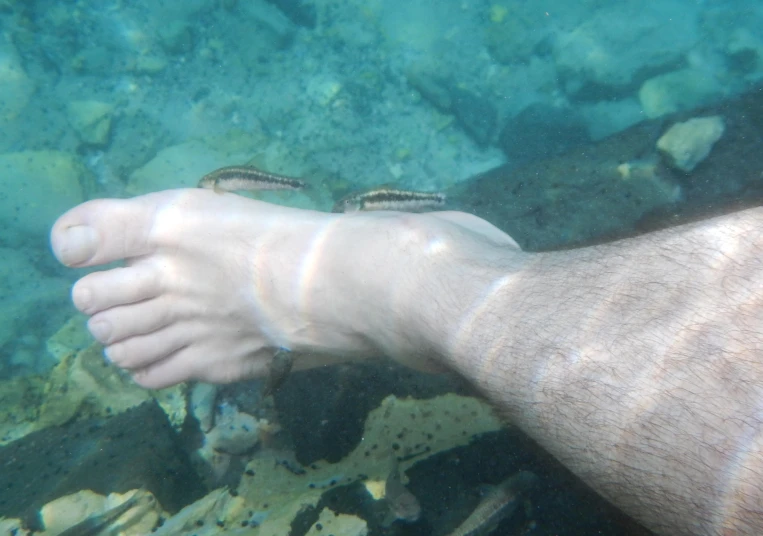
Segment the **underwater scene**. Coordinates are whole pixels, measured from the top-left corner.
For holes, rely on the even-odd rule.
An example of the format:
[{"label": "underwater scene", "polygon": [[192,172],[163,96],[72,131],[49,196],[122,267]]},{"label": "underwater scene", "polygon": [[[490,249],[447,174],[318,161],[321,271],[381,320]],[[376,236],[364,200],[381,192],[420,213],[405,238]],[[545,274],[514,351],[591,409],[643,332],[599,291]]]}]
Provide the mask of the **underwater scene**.
[{"label": "underwater scene", "polygon": [[763,3],[756,0],[567,1],[475,0],[0,0],[0,505],[0,536],[69,536],[212,535],[291,536],[644,535],[653,533],[607,502],[492,407],[471,383],[452,371],[427,372],[409,368],[385,357],[293,370],[289,349],[279,350],[257,378],[217,384],[186,380],[163,389],[141,388],[125,370],[110,363],[71,301],[72,284],[94,268],[65,268],[51,254],[50,231],[58,216],[89,199],[130,197],[176,188],[208,188],[223,196],[245,196],[289,207],[332,213],[390,210],[416,213],[444,209],[474,213],[510,235],[525,251],[550,251],[606,242],[761,203],[763,186]]}]

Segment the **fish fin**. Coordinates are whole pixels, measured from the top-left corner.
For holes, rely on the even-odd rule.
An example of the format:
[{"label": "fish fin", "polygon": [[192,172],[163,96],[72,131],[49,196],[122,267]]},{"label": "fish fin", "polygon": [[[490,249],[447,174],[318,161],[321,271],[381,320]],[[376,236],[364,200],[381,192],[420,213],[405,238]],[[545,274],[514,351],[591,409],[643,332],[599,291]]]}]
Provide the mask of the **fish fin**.
[{"label": "fish fin", "polygon": [[396,520],[397,522],[397,516],[396,518],[395,514],[388,510],[385,515],[381,522],[381,526],[386,529],[390,527]]}]

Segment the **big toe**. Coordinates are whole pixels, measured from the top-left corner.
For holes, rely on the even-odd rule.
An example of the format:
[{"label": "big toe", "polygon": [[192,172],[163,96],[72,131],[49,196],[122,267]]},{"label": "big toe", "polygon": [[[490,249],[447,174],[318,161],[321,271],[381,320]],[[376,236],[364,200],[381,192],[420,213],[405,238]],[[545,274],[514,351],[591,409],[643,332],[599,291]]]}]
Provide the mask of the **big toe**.
[{"label": "big toe", "polygon": [[168,191],[125,200],[113,199],[102,199],[89,201],[72,209],[60,217],[55,223],[51,232],[51,246],[55,255],[63,264],[73,267],[92,266],[142,255],[150,252],[149,236],[158,206],[167,195]]}]

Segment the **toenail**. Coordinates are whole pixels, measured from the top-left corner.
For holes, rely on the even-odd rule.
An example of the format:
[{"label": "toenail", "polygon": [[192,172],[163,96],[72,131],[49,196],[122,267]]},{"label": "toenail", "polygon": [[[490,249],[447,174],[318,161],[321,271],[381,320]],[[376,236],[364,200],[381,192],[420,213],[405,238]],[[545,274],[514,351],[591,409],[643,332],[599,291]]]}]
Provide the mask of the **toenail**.
[{"label": "toenail", "polygon": [[67,265],[76,265],[84,263],[92,258],[96,254],[98,243],[98,236],[96,232],[92,227],[83,225],[69,227],[61,233],[61,239],[54,243],[55,252],[61,262]]},{"label": "toenail", "polygon": [[114,363],[116,358],[117,360],[120,354],[116,345],[112,345],[104,348],[104,357],[110,362]]},{"label": "toenail", "polygon": [[102,320],[98,320],[100,321],[90,322],[88,325],[89,330],[95,339],[102,343],[106,343],[110,338],[112,331],[111,325],[107,322]]}]

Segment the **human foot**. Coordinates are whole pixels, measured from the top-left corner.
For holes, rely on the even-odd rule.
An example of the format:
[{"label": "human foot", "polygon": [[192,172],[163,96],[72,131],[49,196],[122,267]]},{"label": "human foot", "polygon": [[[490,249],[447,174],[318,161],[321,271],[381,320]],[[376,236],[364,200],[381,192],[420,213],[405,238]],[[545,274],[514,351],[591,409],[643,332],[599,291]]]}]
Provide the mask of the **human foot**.
[{"label": "human foot", "polygon": [[279,347],[331,351],[343,349],[358,353],[369,350],[363,341],[351,341],[353,333],[320,334],[308,312],[317,312],[317,303],[308,303],[310,291],[321,289],[322,276],[314,272],[321,253],[322,240],[328,235],[337,216],[273,206],[230,194],[221,195],[201,190],[175,190],[127,200],[94,200],[72,209],[57,221],[51,233],[52,249],[61,262],[72,267],[94,266],[124,259],[126,266],[86,275],[76,283],[71,293],[76,307],[91,317],[87,325],[95,338],[105,345],[108,359],[133,373],[136,381],[145,387],[160,388],[193,378],[213,382],[228,382],[264,374],[271,357]]},{"label": "human foot", "polygon": [[131,371],[139,384],[155,389],[190,379],[221,383],[265,374],[276,349],[284,347],[313,357],[300,356],[297,368],[328,362],[324,356],[345,357],[384,353],[414,367],[430,368],[423,356],[431,354],[421,309],[432,303],[429,280],[448,271],[449,256],[465,253],[448,245],[483,240],[498,246],[517,246],[509,237],[477,217],[455,212],[415,215],[380,213],[336,215],[280,207],[229,194],[218,194],[203,190],[173,190],[126,200],[95,200],[74,208],[57,221],[50,236],[53,249],[60,261],[71,267],[89,267],[124,259],[126,266],[89,274],[76,283],[71,294],[78,309],[91,317],[88,326],[94,337],[105,345],[108,358],[117,365]]}]

